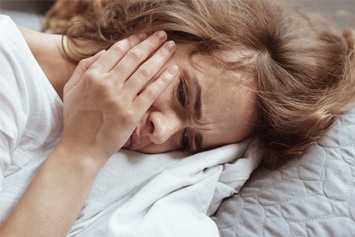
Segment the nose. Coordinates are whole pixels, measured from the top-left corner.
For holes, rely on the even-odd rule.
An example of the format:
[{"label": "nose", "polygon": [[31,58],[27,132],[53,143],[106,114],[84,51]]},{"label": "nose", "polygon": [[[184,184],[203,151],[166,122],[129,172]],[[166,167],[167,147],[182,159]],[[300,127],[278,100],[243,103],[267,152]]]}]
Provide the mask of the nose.
[{"label": "nose", "polygon": [[162,144],[166,142],[170,138],[179,131],[183,129],[183,120],[173,113],[165,113],[165,114],[159,111],[155,111],[155,112],[150,113],[149,117],[147,121],[147,129],[149,133],[149,137],[151,141],[155,144]]}]

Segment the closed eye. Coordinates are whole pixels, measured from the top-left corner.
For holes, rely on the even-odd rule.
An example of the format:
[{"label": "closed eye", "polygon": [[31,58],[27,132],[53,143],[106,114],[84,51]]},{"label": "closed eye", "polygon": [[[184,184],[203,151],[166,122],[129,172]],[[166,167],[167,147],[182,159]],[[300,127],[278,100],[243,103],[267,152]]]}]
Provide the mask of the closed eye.
[{"label": "closed eye", "polygon": [[185,108],[186,106],[186,86],[182,78],[180,76],[180,80],[177,88],[177,96],[178,100],[181,105],[181,106]]},{"label": "closed eye", "polygon": [[182,151],[188,151],[190,149],[190,145],[189,136],[187,129],[185,128],[183,131],[182,137],[181,138],[181,142],[180,146]]}]

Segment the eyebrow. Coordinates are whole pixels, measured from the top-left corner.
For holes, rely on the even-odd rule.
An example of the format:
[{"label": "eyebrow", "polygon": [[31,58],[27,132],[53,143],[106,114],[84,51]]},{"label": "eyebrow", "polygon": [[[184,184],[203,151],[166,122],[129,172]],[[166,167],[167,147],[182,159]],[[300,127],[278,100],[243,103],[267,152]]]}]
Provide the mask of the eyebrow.
[{"label": "eyebrow", "polygon": [[199,121],[202,117],[202,111],[201,106],[202,108],[201,97],[201,86],[199,82],[196,77],[192,77],[193,87],[194,85],[195,90],[195,94],[194,111],[194,115]]},{"label": "eyebrow", "polygon": [[[195,76],[191,77],[190,75],[189,78],[191,78],[193,83],[192,83],[195,89],[195,94],[194,107],[193,105],[194,111],[194,116],[199,120],[201,120],[202,116],[202,112],[201,93],[202,91],[201,86],[199,82]],[[201,151],[203,142],[203,137],[201,133],[196,133],[194,137],[195,148],[195,152],[197,152]]]}]

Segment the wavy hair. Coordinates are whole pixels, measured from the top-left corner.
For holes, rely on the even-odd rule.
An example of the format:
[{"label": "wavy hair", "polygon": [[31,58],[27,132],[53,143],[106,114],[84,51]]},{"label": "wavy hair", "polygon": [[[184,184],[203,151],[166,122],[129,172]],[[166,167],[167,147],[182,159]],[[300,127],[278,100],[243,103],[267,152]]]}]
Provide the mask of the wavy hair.
[{"label": "wavy hair", "polygon": [[[354,105],[355,85],[354,32],[350,29],[339,33],[325,27],[315,26],[309,18],[296,8],[284,5],[281,1],[259,0],[135,0],[128,1],[121,0],[83,0],[64,3],[59,0],[48,13],[46,22],[43,29],[62,34],[67,36],[66,46],[68,59],[73,62],[77,62],[103,49],[107,49],[115,42],[132,34],[144,32],[150,34],[158,30],[165,30],[172,41],[193,45],[192,52],[211,56],[217,59],[222,65],[231,70],[238,70],[246,73],[256,83],[258,117],[257,128],[261,148],[264,152],[263,163],[270,168],[276,168],[291,158],[299,156],[322,138],[336,120],[337,116]],[[238,52],[238,50],[251,53],[245,54],[234,61],[225,61],[220,52]],[[82,44],[77,42],[87,42]]]}]

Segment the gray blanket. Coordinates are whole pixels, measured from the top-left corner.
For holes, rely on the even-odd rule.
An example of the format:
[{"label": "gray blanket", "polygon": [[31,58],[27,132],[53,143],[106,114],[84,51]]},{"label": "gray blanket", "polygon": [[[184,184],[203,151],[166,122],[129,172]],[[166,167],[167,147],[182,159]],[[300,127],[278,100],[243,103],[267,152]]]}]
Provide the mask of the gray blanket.
[{"label": "gray blanket", "polygon": [[218,226],[222,237],[243,236],[251,237],[256,236],[333,236],[338,237],[355,236],[355,110],[341,116],[335,125],[323,140],[317,145],[313,147],[302,157],[292,161],[277,171],[271,171],[261,168],[257,169],[249,180],[239,193],[224,201],[213,218]]}]

